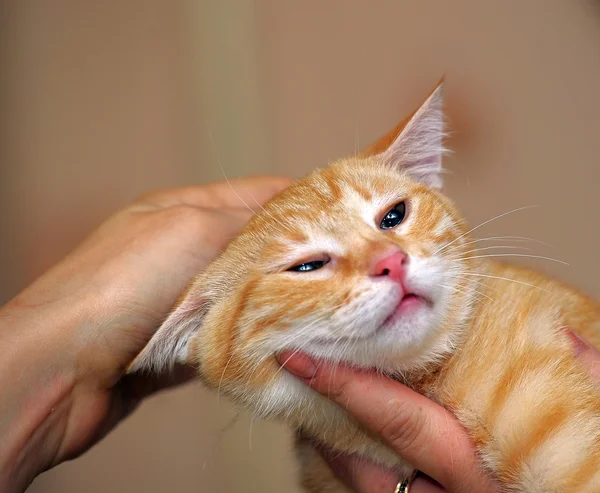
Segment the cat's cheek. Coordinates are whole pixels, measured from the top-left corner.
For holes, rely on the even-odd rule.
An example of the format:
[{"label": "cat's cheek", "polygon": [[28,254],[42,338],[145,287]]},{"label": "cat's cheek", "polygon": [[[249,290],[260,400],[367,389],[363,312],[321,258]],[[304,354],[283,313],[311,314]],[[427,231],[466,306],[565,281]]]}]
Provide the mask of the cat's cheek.
[{"label": "cat's cheek", "polygon": [[436,258],[426,258],[414,256],[411,257],[409,266],[406,277],[406,283],[409,288],[417,294],[428,300],[435,307],[439,303],[444,301],[450,288],[448,288],[452,282],[452,277],[449,273],[450,270],[443,260]]}]

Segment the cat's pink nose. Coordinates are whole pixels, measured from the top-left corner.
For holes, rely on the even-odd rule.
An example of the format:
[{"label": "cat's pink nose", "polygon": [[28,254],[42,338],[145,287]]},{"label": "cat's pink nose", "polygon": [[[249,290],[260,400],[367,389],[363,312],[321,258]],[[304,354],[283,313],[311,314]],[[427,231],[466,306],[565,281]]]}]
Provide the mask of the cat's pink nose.
[{"label": "cat's pink nose", "polygon": [[370,274],[371,276],[376,277],[386,276],[398,282],[402,282],[405,276],[406,264],[408,257],[406,253],[400,250],[397,251],[382,258],[375,263]]}]

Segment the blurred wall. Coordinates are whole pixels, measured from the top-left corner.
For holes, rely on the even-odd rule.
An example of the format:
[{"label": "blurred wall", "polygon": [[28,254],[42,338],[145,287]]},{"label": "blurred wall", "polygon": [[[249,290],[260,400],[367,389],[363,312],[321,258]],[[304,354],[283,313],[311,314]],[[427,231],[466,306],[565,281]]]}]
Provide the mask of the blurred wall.
[{"label": "blurred wall", "polygon": [[[440,76],[446,74],[448,109],[454,132],[451,144],[456,152],[446,161],[448,190],[474,225],[515,208],[535,204],[541,207],[515,213],[481,228],[479,236],[517,235],[552,243],[553,248],[530,241],[531,253],[567,260],[569,266],[532,259],[516,259],[576,284],[596,296],[600,294],[595,202],[599,176],[597,144],[600,130],[600,4],[591,0],[542,0],[491,2],[316,0],[239,0],[235,2],[188,0],[24,1],[6,0],[0,4],[0,198],[1,255],[0,302],[5,301],[60,258],[107,215],[149,189],[204,182],[222,178],[219,160],[228,176],[272,172],[296,176],[369,143],[422,101]],[[224,432],[235,412],[230,404],[194,385],[152,399],[86,456],[42,475],[29,490],[35,493],[200,491],[230,493],[296,491],[288,434],[275,424],[253,422],[245,415]]]}]

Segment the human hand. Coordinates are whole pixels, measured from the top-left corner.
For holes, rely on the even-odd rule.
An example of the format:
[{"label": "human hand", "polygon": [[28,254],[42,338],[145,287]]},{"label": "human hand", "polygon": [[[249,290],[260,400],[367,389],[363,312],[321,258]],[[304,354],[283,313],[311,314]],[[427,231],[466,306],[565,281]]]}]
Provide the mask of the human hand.
[{"label": "human hand", "polygon": [[143,397],[160,388],[177,383],[190,376],[188,372],[163,380],[137,375],[123,375],[124,370],[144,346],[185,287],[245,225],[252,214],[237,195],[252,206],[267,199],[290,183],[287,179],[259,177],[209,185],[157,192],[145,196],[108,219],[73,252],[0,310],[0,475],[0,490],[10,492],[23,490],[38,473],[80,453],[95,443],[135,407]]},{"label": "human hand", "polygon": [[[491,493],[499,491],[490,478],[486,476],[477,460],[475,450],[463,428],[453,415],[441,406],[397,382],[383,376],[321,362],[316,364],[303,354],[283,353],[279,358],[287,370],[299,377],[309,386],[345,408],[365,426],[382,437],[387,444],[409,463],[422,472],[415,480],[410,488],[410,493]],[[392,493],[399,479],[393,474],[377,465],[353,456],[320,450],[336,475],[347,485],[358,493]],[[574,353],[600,384],[600,352],[568,330],[571,337]]]}]

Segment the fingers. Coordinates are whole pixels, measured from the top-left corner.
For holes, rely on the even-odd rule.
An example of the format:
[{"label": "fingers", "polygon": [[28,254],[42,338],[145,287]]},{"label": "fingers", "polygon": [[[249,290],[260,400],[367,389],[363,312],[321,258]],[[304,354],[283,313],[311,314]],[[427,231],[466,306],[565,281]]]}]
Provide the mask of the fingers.
[{"label": "fingers", "polygon": [[290,179],[284,177],[254,176],[215,183],[202,186],[192,186],[166,190],[155,191],[140,198],[138,202],[149,204],[164,208],[179,205],[186,205],[204,208],[209,207],[214,208],[221,207],[251,209],[255,211],[260,210],[260,206],[277,193],[288,187],[291,183]]},{"label": "fingers", "polygon": [[463,428],[447,410],[432,401],[397,382],[374,373],[358,371],[342,366],[335,367],[322,362],[316,363],[304,355],[283,353],[280,358],[288,370],[301,378],[311,387],[345,408],[363,424],[381,437],[402,457],[412,465],[437,481],[450,491],[461,492],[490,492],[495,490],[481,471],[472,446]]},{"label": "fingers", "polygon": [[576,356],[588,370],[595,380],[600,384],[600,352],[594,347],[580,336],[570,329],[565,329],[571,340],[574,352]]},{"label": "fingers", "polygon": [[[392,493],[397,485],[398,479],[395,474],[371,462],[353,455],[342,455],[327,449],[321,449],[319,450],[336,476],[356,493]],[[410,488],[410,493],[443,493],[445,490],[437,483],[421,473],[414,481]]]},{"label": "fingers", "polygon": [[319,448],[319,451],[328,463],[334,473],[337,477],[354,491],[358,493],[392,493],[398,481],[396,475],[389,471],[384,469],[369,461],[365,461],[358,457],[353,455],[341,455],[337,452],[324,448]]},{"label": "fingers", "polygon": [[447,491],[443,488],[436,482],[424,475],[419,475],[415,480],[410,489],[410,493],[441,493]]}]

